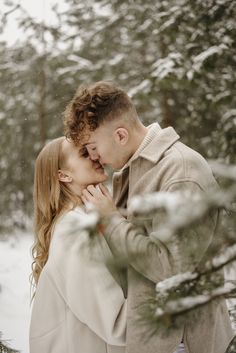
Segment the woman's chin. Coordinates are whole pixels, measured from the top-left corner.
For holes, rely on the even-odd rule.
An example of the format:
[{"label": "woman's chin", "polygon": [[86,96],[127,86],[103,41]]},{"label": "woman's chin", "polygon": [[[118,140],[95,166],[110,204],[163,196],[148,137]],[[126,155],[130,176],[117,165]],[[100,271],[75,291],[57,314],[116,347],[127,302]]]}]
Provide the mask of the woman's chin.
[{"label": "woman's chin", "polygon": [[109,178],[107,174],[105,173],[104,172],[102,176],[101,174],[101,179],[103,179],[99,182],[104,182],[105,181]]},{"label": "woman's chin", "polygon": [[106,171],[102,168],[97,169],[96,171],[99,175],[102,180],[103,178],[103,182],[104,181],[108,179],[108,175]]}]

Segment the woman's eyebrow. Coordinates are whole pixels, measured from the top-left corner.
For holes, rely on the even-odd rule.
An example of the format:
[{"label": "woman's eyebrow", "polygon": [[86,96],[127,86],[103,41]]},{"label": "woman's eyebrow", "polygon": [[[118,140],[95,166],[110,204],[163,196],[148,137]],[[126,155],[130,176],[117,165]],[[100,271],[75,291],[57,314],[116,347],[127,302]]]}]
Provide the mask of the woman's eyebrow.
[{"label": "woman's eyebrow", "polygon": [[83,144],[84,148],[85,147],[96,143],[94,142],[91,142]]}]

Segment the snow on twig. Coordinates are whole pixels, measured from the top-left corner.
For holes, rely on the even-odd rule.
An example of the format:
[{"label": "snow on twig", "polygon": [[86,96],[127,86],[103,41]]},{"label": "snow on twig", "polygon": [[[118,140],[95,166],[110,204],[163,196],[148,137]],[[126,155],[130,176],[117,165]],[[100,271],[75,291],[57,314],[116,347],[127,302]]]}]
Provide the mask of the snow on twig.
[{"label": "snow on twig", "polygon": [[159,283],[156,284],[156,291],[161,295],[165,295],[171,290],[178,287],[183,283],[187,281],[190,281],[196,279],[198,276],[198,274],[194,272],[187,272],[179,274],[176,275],[159,282]]},{"label": "snow on twig", "polygon": [[220,269],[231,262],[236,261],[236,244],[229,247],[220,255],[213,257],[213,259],[209,260],[201,270],[201,271],[196,270],[191,272],[189,271],[175,275],[157,283],[156,286],[156,291],[158,295],[165,296],[167,295],[169,291],[174,290],[181,287],[184,283],[188,283],[199,278],[204,275],[214,272]]},{"label": "snow on twig", "polygon": [[203,305],[209,302],[218,297],[223,296],[232,292],[233,291],[235,291],[236,287],[233,283],[228,283],[223,286],[211,291],[205,291],[205,293],[201,295],[191,296],[174,300],[168,301],[164,309],[160,308],[157,308],[155,312],[155,318],[159,318],[166,314],[171,314],[171,315],[183,313],[190,310]]},{"label": "snow on twig", "polygon": [[130,203],[130,209],[133,214],[137,216],[145,214],[153,214],[153,215],[163,209],[166,213],[165,217],[160,225],[157,233],[153,234],[153,237],[156,237],[160,240],[167,241],[181,229],[186,227],[199,220],[211,210],[223,207],[228,207],[233,198],[236,194],[236,188],[230,188],[228,191],[212,190],[201,195],[197,194],[176,192],[158,192],[143,196],[135,196]]}]

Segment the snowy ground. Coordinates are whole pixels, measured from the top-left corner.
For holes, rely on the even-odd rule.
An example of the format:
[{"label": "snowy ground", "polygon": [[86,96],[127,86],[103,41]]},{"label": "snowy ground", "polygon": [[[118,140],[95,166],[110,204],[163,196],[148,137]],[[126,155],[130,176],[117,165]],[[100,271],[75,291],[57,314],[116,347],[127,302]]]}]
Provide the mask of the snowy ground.
[{"label": "snowy ground", "polygon": [[[29,353],[28,340],[28,335],[30,316],[30,290],[29,277],[31,270],[31,259],[30,250],[33,240],[32,234],[28,233],[19,232],[12,236],[2,238],[0,234],[0,329],[3,333],[2,339],[7,341],[8,345],[21,351],[21,353]],[[227,277],[231,279],[236,279],[235,275],[236,271],[231,271],[227,273]]]},{"label": "snowy ground", "polygon": [[0,234],[0,330],[3,334],[1,340],[6,340],[8,345],[9,346],[19,350],[23,353],[29,353],[28,340],[28,334],[30,314],[30,290],[29,277],[31,269],[31,262],[30,247],[32,246],[33,238],[30,233],[17,232],[14,236],[4,237],[3,239]]}]

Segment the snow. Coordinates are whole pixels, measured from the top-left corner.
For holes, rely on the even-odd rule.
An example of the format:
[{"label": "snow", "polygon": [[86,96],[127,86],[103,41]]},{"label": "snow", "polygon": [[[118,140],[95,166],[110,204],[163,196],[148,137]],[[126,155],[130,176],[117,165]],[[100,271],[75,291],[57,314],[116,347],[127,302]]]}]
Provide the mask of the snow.
[{"label": "snow", "polygon": [[207,303],[213,299],[218,297],[229,293],[233,290],[235,289],[235,285],[231,283],[226,283],[224,286],[203,294],[199,295],[182,298],[175,300],[170,300],[166,305],[165,310],[158,308],[157,309],[155,314],[157,318],[158,317],[162,316],[164,312],[172,314],[173,313],[179,313],[183,311],[188,310]]},{"label": "snow", "polygon": [[86,67],[84,68],[89,67],[93,64],[92,63],[91,61],[84,58],[78,55],[74,55],[72,54],[67,57],[69,61],[70,60],[73,61],[77,63],[82,67],[80,68]]},{"label": "snow", "polygon": [[30,316],[30,286],[29,277],[31,270],[31,258],[30,251],[33,241],[33,237],[29,232],[15,231],[13,235],[4,236],[0,235],[0,330],[2,333],[2,340],[7,341],[8,346],[21,351],[21,353],[29,353],[28,340],[28,335]]},{"label": "snow", "polygon": [[184,273],[178,274],[176,275],[159,282],[159,283],[156,284],[156,290],[158,293],[158,295],[165,295],[172,289],[176,288],[186,281],[193,280],[198,276],[198,274],[194,272],[186,272]]},{"label": "snow", "polygon": [[[3,334],[2,339],[7,340],[7,344],[13,348],[20,350],[23,353],[29,353],[28,340],[28,336],[31,310],[30,305],[30,288],[29,277],[31,270],[31,256],[30,252],[33,241],[32,233],[19,231],[4,237],[0,236],[0,330]],[[168,279],[157,285],[158,292],[164,292],[173,286],[176,286],[186,279],[192,276],[194,277],[194,273],[188,273],[175,276],[172,279]],[[168,310],[176,309],[176,303],[180,309],[187,305],[187,307],[201,303],[208,299],[207,294],[200,297],[196,298],[185,298],[186,300],[177,303],[173,301]],[[230,280],[235,279],[236,266],[227,266],[226,279]],[[96,220],[95,214],[83,221],[83,226],[86,228],[92,226]],[[227,301],[231,309],[235,304],[235,300],[232,299]],[[163,313],[162,308],[157,308],[156,315],[160,317]],[[231,284],[227,284],[225,288],[220,289],[225,292],[230,291],[231,287],[229,288]],[[214,295],[219,295],[219,292],[215,292]],[[234,328],[236,333],[236,326]]]},{"label": "snow", "polygon": [[234,244],[227,248],[226,250],[216,257],[212,258],[214,259],[207,264],[206,263],[206,267],[214,268],[218,268],[223,265],[228,263],[234,259],[236,259],[236,244]]},{"label": "snow", "polygon": [[116,65],[122,61],[124,57],[124,54],[120,54],[120,53],[115,56],[115,57],[108,61],[108,64],[112,66]]},{"label": "snow", "polygon": [[236,109],[232,109],[230,110],[229,110],[224,114],[222,118],[224,123],[225,122],[227,121],[227,120],[232,118],[236,126],[236,118],[235,120],[236,114]]},{"label": "snow", "polygon": [[137,86],[133,88],[128,91],[128,95],[131,97],[135,96],[137,93],[142,92],[146,92],[146,91],[150,86],[150,80],[148,79],[143,80],[138,86]]},{"label": "snow", "polygon": [[213,46],[208,48],[204,51],[193,58],[194,65],[193,63],[194,70],[199,71],[199,70],[203,64],[205,60],[209,58],[211,56],[215,54],[222,54],[223,50],[227,49],[227,46],[223,44],[222,44],[218,46]]},{"label": "snow", "polygon": [[[219,176],[234,180],[236,180],[236,166],[234,165],[226,165],[215,160],[208,160],[208,164],[209,163],[211,168],[213,171],[213,173],[218,175]],[[233,201],[233,198],[232,199]]]},{"label": "snow", "polygon": [[[15,230],[13,234],[5,235],[4,236],[0,234],[0,332],[2,332],[1,340],[6,341],[8,346],[18,350],[22,353],[29,353],[29,347],[28,343],[30,318],[31,313],[30,296],[30,282],[29,277],[31,273],[31,262],[32,264],[31,250],[33,243],[33,236],[31,231],[24,232]],[[85,216],[84,211],[79,219],[80,229],[85,229],[85,231],[92,229],[96,226],[99,219],[97,212],[91,212]]]},{"label": "snow", "polygon": [[212,46],[208,48],[196,56],[192,59],[193,62],[192,67],[186,74],[187,78],[190,80],[192,80],[195,72],[199,72],[207,59],[213,55],[217,54],[218,55],[222,55],[223,52],[228,49],[227,45],[226,45],[222,43],[218,46]]},{"label": "snow", "polygon": [[203,216],[207,209],[208,205],[206,201],[197,194],[191,195],[190,192],[158,192],[143,196],[136,196],[131,199],[130,204],[130,210],[136,215],[153,213],[159,209],[166,211],[166,218],[163,217],[163,220],[159,226],[158,232],[153,232],[152,235],[153,240],[156,238],[164,242],[168,242],[173,240],[173,237],[178,229],[189,224]]},{"label": "snow", "polygon": [[159,59],[155,62],[152,66],[154,70],[151,75],[152,77],[156,77],[160,80],[164,79],[167,76],[172,73],[174,73],[181,77],[183,73],[181,68],[176,69],[179,64],[181,67],[182,56],[180,53],[174,52],[170,53],[167,57]]},{"label": "snow", "polygon": [[149,213],[158,208],[165,208],[167,211],[172,212],[176,210],[183,202],[182,200],[182,196],[180,193],[160,192],[155,192],[157,193],[148,194],[144,196],[142,195],[134,196],[131,200],[130,204],[130,208],[131,212],[138,213]]}]

